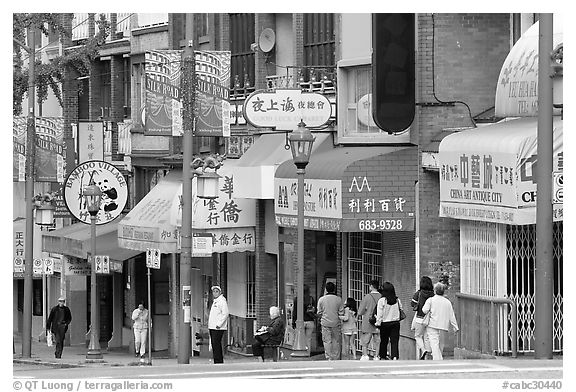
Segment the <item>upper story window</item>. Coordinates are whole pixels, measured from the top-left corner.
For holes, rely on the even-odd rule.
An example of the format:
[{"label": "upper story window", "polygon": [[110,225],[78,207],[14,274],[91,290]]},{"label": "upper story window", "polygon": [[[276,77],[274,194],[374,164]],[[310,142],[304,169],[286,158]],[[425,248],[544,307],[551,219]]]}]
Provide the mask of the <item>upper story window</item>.
[{"label": "upper story window", "polygon": [[254,53],[251,48],[251,44],[255,42],[255,14],[230,14],[230,40],[231,62],[231,88],[234,88],[235,80],[239,80],[240,89],[244,89],[247,87],[253,87],[255,83],[255,60]]},{"label": "upper story window", "polygon": [[[313,13],[306,13],[303,20],[304,42],[304,66],[322,66],[335,67],[335,43],[334,14],[326,13],[317,14]],[[306,69],[302,76],[306,81],[310,81],[311,79],[320,80],[327,74],[333,73],[333,68],[325,69]]]}]

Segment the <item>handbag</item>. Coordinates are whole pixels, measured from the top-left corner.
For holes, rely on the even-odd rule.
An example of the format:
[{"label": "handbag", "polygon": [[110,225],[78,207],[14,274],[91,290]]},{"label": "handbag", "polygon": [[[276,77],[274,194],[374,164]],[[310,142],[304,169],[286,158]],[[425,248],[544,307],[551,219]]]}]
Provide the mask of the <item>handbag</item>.
[{"label": "handbag", "polygon": [[429,326],[428,325],[430,321],[430,316],[431,312],[429,310],[429,312],[425,314],[424,318],[422,320],[421,324],[425,326]]},{"label": "handbag", "polygon": [[406,318],[406,315],[402,308],[399,307],[399,313],[400,317],[399,319],[400,321]]},{"label": "handbag", "polygon": [[377,304],[372,295],[370,295],[373,300],[376,304],[376,305],[373,310],[373,312],[369,319],[368,320],[371,325],[375,325],[376,321],[377,308]]}]

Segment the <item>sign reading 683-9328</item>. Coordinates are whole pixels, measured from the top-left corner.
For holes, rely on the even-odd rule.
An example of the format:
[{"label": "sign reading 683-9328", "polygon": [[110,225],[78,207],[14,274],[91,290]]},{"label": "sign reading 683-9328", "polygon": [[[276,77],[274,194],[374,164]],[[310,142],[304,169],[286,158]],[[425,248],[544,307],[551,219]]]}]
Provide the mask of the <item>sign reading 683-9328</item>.
[{"label": "sign reading 683-9328", "polygon": [[74,217],[84,223],[90,224],[90,217],[84,196],[84,189],[93,181],[100,189],[102,193],[100,208],[96,217],[96,224],[99,225],[107,223],[114,220],[119,216],[126,205],[128,198],[128,191],[127,184],[123,175],[114,165],[104,161],[93,160],[84,162],[77,166],[67,177],[64,184],[64,198],[67,208]]}]

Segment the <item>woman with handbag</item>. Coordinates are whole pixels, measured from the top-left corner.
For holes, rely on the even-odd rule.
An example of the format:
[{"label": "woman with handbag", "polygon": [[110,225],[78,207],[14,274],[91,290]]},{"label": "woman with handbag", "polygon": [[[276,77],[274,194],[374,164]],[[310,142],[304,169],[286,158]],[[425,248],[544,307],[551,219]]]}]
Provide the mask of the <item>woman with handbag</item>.
[{"label": "woman with handbag", "polygon": [[[395,292],[393,284],[389,282],[384,282],[381,289],[382,298],[379,299],[377,306],[377,316],[376,324],[380,329],[380,335],[381,339],[380,343],[379,354],[380,358],[385,359],[399,360],[399,354],[400,320],[401,322],[403,312],[401,303]],[[390,341],[390,356],[387,355],[387,351],[388,341]]]},{"label": "woman with handbag", "polygon": [[449,299],[445,298],[444,294],[446,286],[439,282],[434,285],[435,296],[427,299],[422,309],[423,313],[426,315],[424,320],[429,317],[429,322],[424,321],[423,324],[426,324],[426,333],[430,342],[433,360],[443,360],[442,351],[443,351],[442,336],[452,327],[455,334],[459,329],[452,305]]},{"label": "woman with handbag", "polygon": [[429,341],[425,333],[426,327],[422,322],[425,316],[422,309],[427,299],[434,296],[433,286],[431,278],[427,276],[422,276],[420,279],[419,290],[416,291],[411,301],[412,309],[416,312],[412,321],[411,328],[414,332],[414,336],[417,348],[419,351],[419,356],[420,360],[425,360],[427,356],[431,351]]}]

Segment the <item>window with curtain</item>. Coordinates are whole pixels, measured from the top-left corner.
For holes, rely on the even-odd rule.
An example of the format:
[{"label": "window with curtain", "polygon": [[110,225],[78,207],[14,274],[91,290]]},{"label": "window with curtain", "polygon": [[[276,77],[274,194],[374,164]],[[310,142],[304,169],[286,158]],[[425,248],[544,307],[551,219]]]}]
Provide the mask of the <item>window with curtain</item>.
[{"label": "window with curtain", "polygon": [[230,40],[231,62],[231,75],[230,79],[231,87],[234,87],[234,81],[237,75],[240,82],[240,87],[243,88],[248,85],[253,87],[255,83],[255,60],[254,53],[251,49],[251,44],[255,42],[255,14],[230,14]]}]

